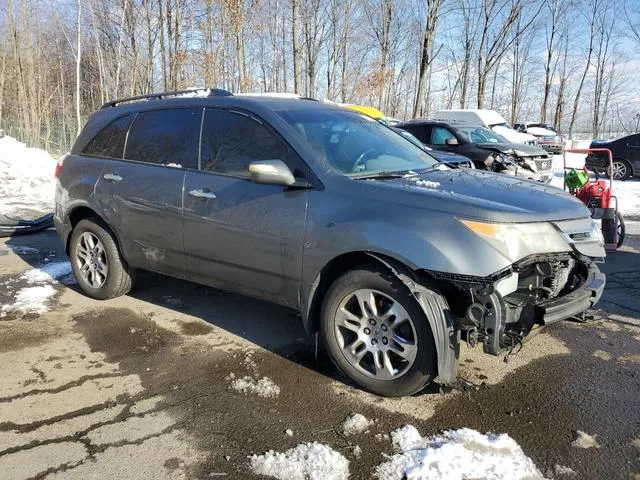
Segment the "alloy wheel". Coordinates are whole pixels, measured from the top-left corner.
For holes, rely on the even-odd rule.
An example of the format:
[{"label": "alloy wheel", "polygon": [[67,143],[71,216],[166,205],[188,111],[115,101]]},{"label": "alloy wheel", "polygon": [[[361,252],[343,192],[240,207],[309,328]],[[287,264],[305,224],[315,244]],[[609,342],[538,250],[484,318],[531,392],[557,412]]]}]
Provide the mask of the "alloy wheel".
[{"label": "alloy wheel", "polygon": [[613,176],[609,171],[611,168],[610,166],[607,170],[610,178],[612,178],[615,180],[619,180],[626,177],[627,173],[627,167],[624,162],[618,162],[614,161],[613,164],[613,172],[612,170]]},{"label": "alloy wheel", "polygon": [[79,236],[76,252],[76,256],[75,260],[82,279],[92,288],[100,288],[106,281],[108,273],[108,261],[103,243],[100,240],[96,235],[90,232],[84,232]]},{"label": "alloy wheel", "polygon": [[361,373],[377,380],[394,380],[405,374],[415,362],[418,348],[416,330],[412,319],[401,304],[382,292],[371,289],[359,289],[346,296],[339,305],[334,318],[335,335],[343,355],[352,366]]}]

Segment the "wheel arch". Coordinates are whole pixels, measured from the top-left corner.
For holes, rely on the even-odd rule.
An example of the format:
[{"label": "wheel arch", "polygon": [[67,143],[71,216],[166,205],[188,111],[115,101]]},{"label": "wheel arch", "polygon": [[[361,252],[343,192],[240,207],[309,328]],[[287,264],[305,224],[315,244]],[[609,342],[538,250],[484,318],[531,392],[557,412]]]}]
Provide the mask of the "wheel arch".
[{"label": "wheel arch", "polygon": [[98,219],[102,225],[113,237],[117,248],[121,255],[123,254],[119,237],[114,230],[110,228],[107,222],[99,212],[93,208],[85,204],[81,204],[72,208],[66,216],[66,220],[70,228],[64,243],[65,243],[65,251],[69,256],[70,243],[72,235],[71,234],[76,225],[82,220],[93,218]]},{"label": "wheel arch", "polygon": [[[344,273],[356,267],[368,264],[376,264],[394,275],[406,285],[424,312],[433,334],[437,353],[437,382],[444,384],[453,382],[457,375],[457,369],[459,354],[460,332],[456,325],[455,317],[449,309],[446,298],[437,291],[437,281],[431,277],[427,277],[424,271],[413,269],[402,261],[384,254],[366,251],[355,251],[342,254],[330,260],[318,274],[311,287],[310,292],[302,310],[303,321],[305,330],[310,334],[318,332],[320,327],[320,318],[323,299],[331,284]],[[436,320],[437,315],[431,315],[433,303],[428,301],[426,297],[432,297],[444,311],[444,321]]]}]

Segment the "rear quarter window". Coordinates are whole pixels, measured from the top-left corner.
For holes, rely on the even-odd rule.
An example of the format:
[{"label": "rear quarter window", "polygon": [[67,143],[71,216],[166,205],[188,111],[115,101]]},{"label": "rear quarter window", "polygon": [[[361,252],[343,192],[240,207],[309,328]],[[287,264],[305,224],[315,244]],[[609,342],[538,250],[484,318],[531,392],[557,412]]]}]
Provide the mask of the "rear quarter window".
[{"label": "rear quarter window", "polygon": [[144,111],[137,114],[129,133],[126,144],[125,159],[138,161],[146,163],[185,168],[198,169],[197,153],[201,114],[201,109],[183,108]]},{"label": "rear quarter window", "polygon": [[97,134],[93,138],[85,147],[82,152],[83,155],[122,159],[127,130],[129,129],[133,115],[129,114],[117,118],[105,127]]}]

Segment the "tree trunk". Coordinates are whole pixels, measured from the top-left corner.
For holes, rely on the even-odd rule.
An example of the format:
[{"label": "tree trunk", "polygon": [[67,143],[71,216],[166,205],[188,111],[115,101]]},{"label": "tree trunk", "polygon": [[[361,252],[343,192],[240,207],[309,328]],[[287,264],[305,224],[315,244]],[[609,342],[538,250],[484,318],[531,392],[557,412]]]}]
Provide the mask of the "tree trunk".
[{"label": "tree trunk", "polygon": [[81,60],[82,56],[81,39],[82,13],[82,0],[77,0],[77,25],[76,70],[76,109],[77,131],[77,135],[79,135],[82,129],[81,110],[81,100],[80,96],[81,92]]},{"label": "tree trunk", "polygon": [[424,112],[423,103],[426,89],[431,70],[431,65],[433,58],[434,43],[439,12],[444,0],[426,0],[427,15],[424,28],[421,53],[419,67],[418,82],[413,112],[413,118],[422,116]]},{"label": "tree trunk", "polygon": [[298,0],[291,0],[292,10],[292,37],[294,68],[294,91],[297,95],[301,93],[302,85],[302,67],[301,52],[299,42],[299,33],[298,28],[299,18],[299,7]]}]

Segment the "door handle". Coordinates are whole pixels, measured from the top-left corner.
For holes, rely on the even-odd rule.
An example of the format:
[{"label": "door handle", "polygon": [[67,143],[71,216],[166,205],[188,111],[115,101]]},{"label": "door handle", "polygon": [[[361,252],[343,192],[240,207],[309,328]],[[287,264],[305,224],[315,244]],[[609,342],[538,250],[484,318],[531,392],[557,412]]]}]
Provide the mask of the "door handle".
[{"label": "door handle", "polygon": [[212,192],[206,191],[203,189],[196,189],[188,192],[191,196],[199,198],[208,199],[216,199],[216,195]]},{"label": "door handle", "polygon": [[123,178],[119,175],[116,173],[108,173],[103,175],[103,178],[108,181],[113,182],[120,182]]}]

